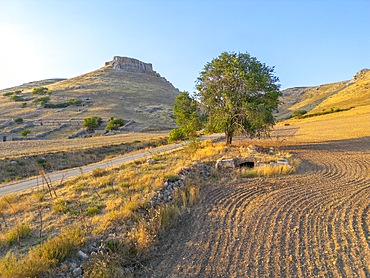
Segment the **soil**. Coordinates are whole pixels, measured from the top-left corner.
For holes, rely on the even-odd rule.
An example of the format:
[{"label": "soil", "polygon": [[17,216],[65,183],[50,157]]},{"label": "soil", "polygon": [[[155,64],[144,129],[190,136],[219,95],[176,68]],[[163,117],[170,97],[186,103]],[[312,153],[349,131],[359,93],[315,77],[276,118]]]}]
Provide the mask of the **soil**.
[{"label": "soil", "polygon": [[255,178],[210,185],[202,189],[200,202],[181,218],[162,238],[148,256],[143,266],[140,276],[145,277],[370,277],[370,136],[361,138],[303,145],[299,144],[286,146],[287,149],[302,161],[297,174],[272,178]]}]

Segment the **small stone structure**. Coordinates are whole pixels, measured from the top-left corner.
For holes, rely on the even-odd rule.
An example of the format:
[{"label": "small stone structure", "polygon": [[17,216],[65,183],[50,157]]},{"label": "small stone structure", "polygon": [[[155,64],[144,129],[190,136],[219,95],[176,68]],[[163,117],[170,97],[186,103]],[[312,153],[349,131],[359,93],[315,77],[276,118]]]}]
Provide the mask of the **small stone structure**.
[{"label": "small stone structure", "polygon": [[12,134],[8,133],[0,133],[0,142],[12,141],[13,139],[13,138]]}]

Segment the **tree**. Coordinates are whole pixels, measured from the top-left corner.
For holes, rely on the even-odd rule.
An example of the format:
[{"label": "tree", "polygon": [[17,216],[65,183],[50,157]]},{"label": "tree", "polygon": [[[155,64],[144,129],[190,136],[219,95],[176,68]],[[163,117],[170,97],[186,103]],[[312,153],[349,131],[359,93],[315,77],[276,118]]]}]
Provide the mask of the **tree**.
[{"label": "tree", "polygon": [[27,137],[27,135],[31,133],[32,132],[28,129],[23,129],[20,133],[22,136]]},{"label": "tree", "polygon": [[267,133],[275,121],[272,113],[276,110],[279,103],[278,97],[282,94],[279,92],[278,77],[274,76],[274,68],[266,66],[247,53],[230,53],[224,52],[218,57],[207,63],[197,80],[196,85],[201,103],[207,115],[206,127],[208,131],[217,132],[224,132],[226,136],[226,143],[231,145],[233,136],[240,133],[244,133],[252,137],[259,136],[263,133]]},{"label": "tree", "polygon": [[108,125],[104,128],[107,130],[118,130],[118,128],[124,125],[125,125],[125,121],[121,118],[115,118],[111,117],[107,124]]},{"label": "tree", "polygon": [[181,92],[176,98],[173,109],[176,123],[181,129],[186,136],[190,138],[196,138],[196,132],[202,128],[202,118],[201,113],[199,107],[199,103],[193,98],[189,96],[188,92]]},{"label": "tree", "polygon": [[99,117],[89,117],[84,119],[83,126],[87,128],[89,130],[93,130],[99,127],[102,122],[102,119]]}]

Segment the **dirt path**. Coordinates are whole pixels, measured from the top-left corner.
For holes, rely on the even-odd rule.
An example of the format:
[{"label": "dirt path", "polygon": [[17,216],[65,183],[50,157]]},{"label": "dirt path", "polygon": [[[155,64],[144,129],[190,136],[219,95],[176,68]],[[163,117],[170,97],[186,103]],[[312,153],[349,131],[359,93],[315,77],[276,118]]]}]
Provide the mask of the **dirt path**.
[{"label": "dirt path", "polygon": [[[171,151],[182,148],[184,143],[179,143],[175,144],[167,145],[148,150],[145,150],[134,153],[128,153],[128,154],[111,159],[96,163],[80,167],[59,171],[52,172],[47,174],[47,178],[52,182],[55,182],[68,179],[81,174],[82,173],[87,173],[91,172],[95,169],[100,168],[104,168],[119,165],[123,163],[145,158],[149,158],[154,154]],[[0,196],[2,196],[14,192],[25,190],[39,185],[43,182],[41,177],[36,177],[28,179],[14,182],[0,186]]]},{"label": "dirt path", "polygon": [[254,178],[238,183],[209,186],[203,189],[201,202],[178,222],[160,242],[149,258],[143,276],[150,277],[370,277],[370,136],[365,138],[331,142],[321,144],[292,146],[288,147],[302,162],[299,173],[295,175],[276,178]]}]

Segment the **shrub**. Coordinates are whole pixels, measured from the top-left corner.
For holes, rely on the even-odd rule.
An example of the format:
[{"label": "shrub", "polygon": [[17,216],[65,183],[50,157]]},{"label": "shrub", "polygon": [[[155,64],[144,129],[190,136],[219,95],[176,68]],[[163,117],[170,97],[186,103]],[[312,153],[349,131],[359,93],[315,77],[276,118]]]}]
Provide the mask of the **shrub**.
[{"label": "shrub", "polygon": [[40,87],[36,88],[33,88],[32,92],[30,93],[33,94],[42,95],[46,95],[48,92],[48,88],[44,87]]},{"label": "shrub", "polygon": [[3,239],[4,243],[8,244],[12,244],[16,242],[18,239],[22,239],[30,235],[31,231],[30,226],[27,224],[20,224],[9,230],[4,234]]},{"label": "shrub", "polygon": [[91,206],[87,208],[87,214],[90,215],[95,215],[100,213],[100,208],[99,210],[98,206]]},{"label": "shrub", "polygon": [[67,201],[66,201],[63,199],[56,199],[58,200],[54,201],[53,208],[53,212],[57,213],[60,212],[65,213],[69,212],[69,209],[67,205]]},{"label": "shrub", "polygon": [[170,131],[172,132],[169,133],[169,137],[168,141],[171,142],[179,141],[188,139],[186,135],[183,130],[179,128],[176,128]]},{"label": "shrub", "polygon": [[125,121],[121,118],[113,118],[112,116],[108,122],[107,126],[104,128],[107,130],[117,130],[117,129],[125,124]]},{"label": "shrub", "polygon": [[20,133],[22,136],[27,137],[27,135],[31,133],[32,132],[28,129],[23,129]]},{"label": "shrub", "polygon": [[303,115],[307,113],[307,111],[305,110],[297,110],[292,113],[292,117],[302,116]]},{"label": "shrub", "polygon": [[2,94],[4,95],[2,96],[10,96],[14,94],[16,92],[7,92]]},{"label": "shrub", "polygon": [[175,182],[179,180],[179,176],[174,174],[166,174],[164,177],[164,179],[170,182]]},{"label": "shrub", "polygon": [[15,123],[19,124],[23,123],[23,118],[15,118],[14,121]]},{"label": "shrub", "polygon": [[89,117],[84,119],[83,126],[90,130],[93,130],[99,127],[102,122],[102,118],[98,117]]},{"label": "shrub", "polygon": [[12,95],[11,97],[10,95],[10,100],[17,102],[24,101],[26,100],[20,96],[16,95]]},{"label": "shrub", "polygon": [[27,106],[27,102],[24,102],[21,104],[21,108],[25,108]]},{"label": "shrub", "polygon": [[44,108],[65,108],[69,106],[71,104],[67,103],[46,103],[44,106]]},{"label": "shrub", "polygon": [[72,105],[80,106],[82,103],[82,101],[81,100],[77,100],[72,98],[68,100],[68,103]]},{"label": "shrub", "polygon": [[43,102],[41,103],[46,103],[50,101],[50,97],[46,96],[45,97],[41,97],[37,98],[32,101],[34,103],[39,103]]}]

